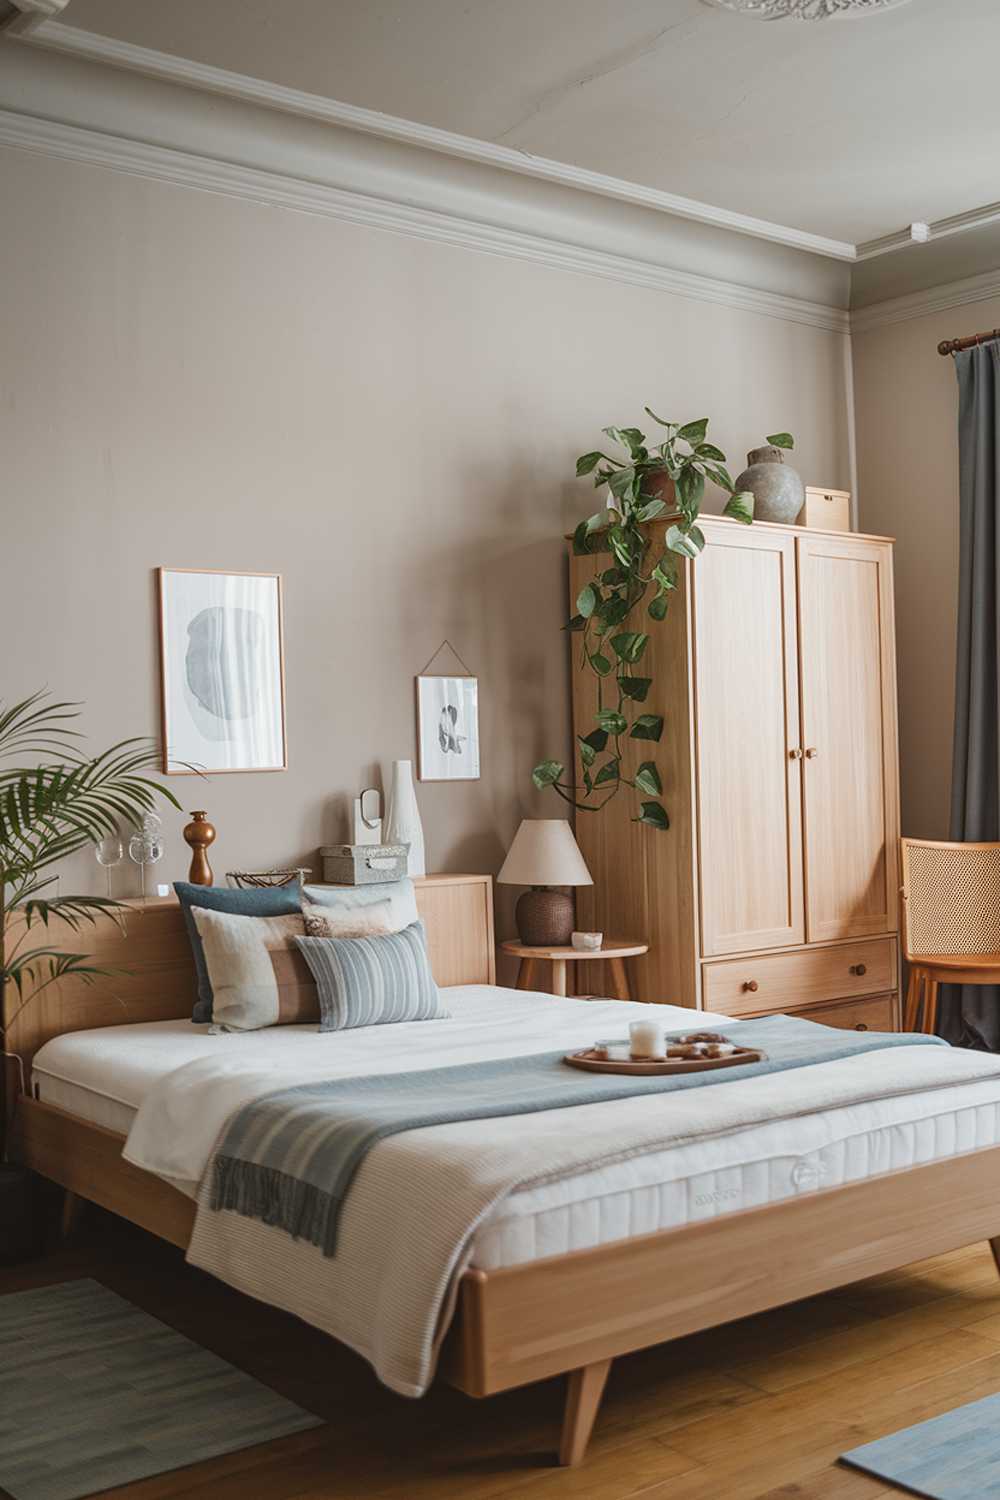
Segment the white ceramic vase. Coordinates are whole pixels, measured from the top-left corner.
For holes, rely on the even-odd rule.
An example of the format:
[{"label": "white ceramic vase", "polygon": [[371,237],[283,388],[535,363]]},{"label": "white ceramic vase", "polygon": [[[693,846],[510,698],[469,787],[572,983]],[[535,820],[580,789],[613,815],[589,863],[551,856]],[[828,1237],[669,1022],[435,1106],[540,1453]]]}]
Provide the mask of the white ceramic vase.
[{"label": "white ceramic vase", "polygon": [[424,838],[415,791],[412,760],[397,760],[393,762],[391,784],[388,801],[388,810],[383,832],[384,842],[389,845],[409,844],[407,872],[410,877],[426,874]]}]

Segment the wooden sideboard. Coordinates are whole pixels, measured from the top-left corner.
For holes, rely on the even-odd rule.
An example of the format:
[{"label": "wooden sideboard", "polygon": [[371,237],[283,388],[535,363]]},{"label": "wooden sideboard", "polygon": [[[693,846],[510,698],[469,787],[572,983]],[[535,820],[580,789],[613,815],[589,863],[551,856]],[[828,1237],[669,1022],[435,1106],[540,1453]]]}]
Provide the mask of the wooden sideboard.
[{"label": "wooden sideboard", "polygon": [[[650,636],[642,669],[654,682],[644,709],[666,718],[662,742],[628,741],[627,766],[652,757],[660,768],[671,826],[665,833],[634,822],[635,796],[626,788],[599,816],[579,813],[575,832],[596,883],[578,892],[578,924],[589,929],[642,931],[650,943],[649,955],[634,961],[638,997],[745,1015],[794,1010],[832,1024],[883,1029],[899,1025],[899,970],[897,924],[899,817],[891,541],[887,539],[705,517],[706,548],[695,563],[676,559],[678,587],[664,622],[642,621]],[[594,674],[574,661],[574,729],[589,733],[597,698]],[[572,598],[605,562],[599,554],[570,558]],[[659,546],[667,521],[649,528]]]}]

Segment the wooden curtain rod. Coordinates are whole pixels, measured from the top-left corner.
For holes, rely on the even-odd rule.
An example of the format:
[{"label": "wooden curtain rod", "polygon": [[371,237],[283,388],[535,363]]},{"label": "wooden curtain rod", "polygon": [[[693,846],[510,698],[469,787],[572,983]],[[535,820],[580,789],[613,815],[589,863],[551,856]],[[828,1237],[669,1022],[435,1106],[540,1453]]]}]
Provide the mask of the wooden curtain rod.
[{"label": "wooden curtain rod", "polygon": [[1000,328],[961,338],[941,341],[938,345],[938,351],[940,355],[945,356],[994,340],[1000,339]]}]

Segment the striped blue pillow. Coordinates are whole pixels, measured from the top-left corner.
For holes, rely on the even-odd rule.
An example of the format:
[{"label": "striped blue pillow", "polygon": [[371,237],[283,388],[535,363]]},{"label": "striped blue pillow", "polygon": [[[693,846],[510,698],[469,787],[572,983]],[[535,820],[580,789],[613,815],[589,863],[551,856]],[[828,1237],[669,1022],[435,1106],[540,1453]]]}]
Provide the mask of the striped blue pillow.
[{"label": "striped blue pillow", "polygon": [[299,937],[295,939],[316,979],[319,996],[322,1032],[401,1022],[449,1018],[449,1013],[443,1009],[428,961],[425,926],[419,921],[397,933],[383,936],[352,938]]}]

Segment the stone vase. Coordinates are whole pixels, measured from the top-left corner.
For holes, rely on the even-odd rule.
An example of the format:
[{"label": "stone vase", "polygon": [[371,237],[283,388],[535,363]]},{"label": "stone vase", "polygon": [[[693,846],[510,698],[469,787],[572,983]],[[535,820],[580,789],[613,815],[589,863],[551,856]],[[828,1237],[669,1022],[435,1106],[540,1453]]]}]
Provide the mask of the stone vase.
[{"label": "stone vase", "polygon": [[804,504],[805,492],[803,481],[797,471],[784,462],[783,450],[775,446],[767,445],[750,451],[747,456],[748,467],[735,481],[735,491],[749,491],[755,496],[754,520],[790,524],[794,524]]},{"label": "stone vase", "polygon": [[424,836],[416,798],[411,760],[397,760],[393,762],[387,814],[382,836],[385,843],[391,845],[405,844],[409,846],[407,858],[407,874],[411,877],[424,875],[426,871]]}]

